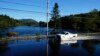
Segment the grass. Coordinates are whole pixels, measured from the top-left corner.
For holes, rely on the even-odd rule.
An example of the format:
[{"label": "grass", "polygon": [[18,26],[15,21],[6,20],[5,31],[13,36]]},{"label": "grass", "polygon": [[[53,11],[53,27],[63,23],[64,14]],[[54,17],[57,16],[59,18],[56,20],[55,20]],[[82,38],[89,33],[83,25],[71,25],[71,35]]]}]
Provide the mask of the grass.
[{"label": "grass", "polygon": [[7,37],[0,37],[0,41],[3,42],[7,42],[11,41],[11,39]]},{"label": "grass", "polygon": [[40,33],[35,33],[35,37],[36,35],[35,40],[38,41],[42,38],[40,38]]}]

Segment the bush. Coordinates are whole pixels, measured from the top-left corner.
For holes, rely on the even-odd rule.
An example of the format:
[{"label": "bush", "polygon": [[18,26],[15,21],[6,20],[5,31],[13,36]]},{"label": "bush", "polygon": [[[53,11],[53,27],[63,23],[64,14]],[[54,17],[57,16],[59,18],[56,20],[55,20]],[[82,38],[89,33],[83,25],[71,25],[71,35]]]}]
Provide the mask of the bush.
[{"label": "bush", "polygon": [[16,36],[20,35],[16,32],[9,32],[8,31],[7,36],[11,37],[12,36]]}]

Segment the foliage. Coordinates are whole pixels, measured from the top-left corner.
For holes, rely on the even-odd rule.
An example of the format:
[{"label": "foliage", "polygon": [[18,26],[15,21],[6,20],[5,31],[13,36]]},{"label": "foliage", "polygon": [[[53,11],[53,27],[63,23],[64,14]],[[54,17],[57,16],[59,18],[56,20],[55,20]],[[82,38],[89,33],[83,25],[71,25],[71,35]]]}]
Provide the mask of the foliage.
[{"label": "foliage", "polygon": [[38,25],[38,22],[32,19],[20,19],[22,20],[18,20],[23,24],[21,25],[33,26]]},{"label": "foliage", "polygon": [[55,3],[55,4],[52,11],[51,18],[49,22],[49,27],[51,27],[55,29],[59,28],[68,29],[77,30],[87,32],[91,31],[92,32],[99,32],[100,30],[100,11],[96,9],[94,9],[91,11],[87,13],[83,13],[72,15],[60,17],[59,12],[59,7],[57,3]]},{"label": "foliage", "polygon": [[9,32],[8,31],[7,36],[11,37],[12,36],[16,36],[20,35],[16,32]]},{"label": "foliage", "polygon": [[38,22],[34,20],[30,19],[24,19],[20,20],[14,19],[6,15],[0,15],[0,29],[8,28],[11,27],[23,25],[31,26],[39,24],[38,23]]},{"label": "foliage", "polygon": [[39,26],[44,27],[47,25],[46,22],[40,21],[39,24]]},{"label": "foliage", "polygon": [[62,23],[62,28],[67,29],[72,29],[84,31],[100,31],[100,11],[99,11],[95,9],[93,10],[92,11],[88,13],[84,13],[78,14],[67,16],[61,17],[60,19]]},{"label": "foliage", "polygon": [[59,7],[57,3],[56,2],[51,13],[51,19],[49,23],[50,27],[54,27],[55,31],[55,32],[59,30],[56,29],[59,29],[61,26],[61,24],[59,12]]},{"label": "foliage", "polygon": [[35,37],[36,35],[35,39],[36,41],[40,41],[41,37],[40,39],[40,33],[36,32],[38,33],[35,33]]},{"label": "foliage", "polygon": [[10,16],[4,15],[0,15],[0,28],[5,28],[12,27],[17,25],[17,20],[14,19],[9,17]]}]

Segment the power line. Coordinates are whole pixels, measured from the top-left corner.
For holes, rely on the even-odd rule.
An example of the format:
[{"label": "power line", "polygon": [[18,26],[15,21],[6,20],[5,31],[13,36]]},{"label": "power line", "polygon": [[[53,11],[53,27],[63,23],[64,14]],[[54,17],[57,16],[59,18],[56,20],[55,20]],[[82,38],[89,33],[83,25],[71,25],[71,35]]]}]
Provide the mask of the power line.
[{"label": "power line", "polygon": [[[39,6],[37,5],[33,5],[20,3],[12,2],[0,0],[0,2],[7,3],[20,5],[29,6],[34,6],[40,8],[41,8],[44,9],[42,8],[46,9],[46,7]],[[49,10],[51,8],[53,8],[49,6]],[[48,4],[49,4],[49,3],[48,2]]]},{"label": "power line", "polygon": [[[40,12],[34,11],[22,10],[18,9],[6,8],[0,7],[0,9],[10,10],[13,11],[11,10],[16,11],[27,12],[31,13],[35,13],[46,14],[45,12]],[[50,13],[49,12],[49,14],[50,14]]]},{"label": "power line", "polygon": [[[33,0],[22,0],[24,1],[28,2],[27,1],[34,3],[35,2],[31,2],[35,0]],[[54,2],[50,0],[49,3],[47,4],[52,4],[50,2]],[[52,6],[49,6],[49,8],[52,8]],[[45,1],[46,0],[44,0],[44,1]],[[46,6],[45,7],[46,9]]]},{"label": "power line", "polygon": [[[0,1],[0,2],[7,3],[20,5],[29,6],[34,6],[40,8],[47,8],[45,7],[44,7],[36,5],[24,4],[20,3],[12,2],[1,0]],[[49,10],[51,8],[53,8],[49,6]],[[2,9],[4,9],[3,7]],[[48,4],[49,4],[49,3],[48,2]],[[62,10],[62,9],[61,8],[61,10]],[[49,14],[50,14],[50,13],[49,12]]]},{"label": "power line", "polygon": [[[38,5],[21,4],[23,3],[9,2],[9,1],[3,1],[3,0],[0,0],[0,2],[3,2],[3,3],[17,4],[17,5],[24,5],[24,6],[35,6],[35,7],[39,7],[39,8],[46,8],[46,7],[38,6]],[[23,11],[23,12],[32,12],[32,13],[35,12],[35,13],[43,13],[43,12],[36,12],[36,11],[26,11],[25,9],[24,11],[23,10],[19,10],[19,9],[3,8],[1,7],[0,9],[6,9],[6,10],[14,10],[14,11],[17,10],[17,11]],[[48,8],[51,8],[51,7],[48,7]],[[50,14],[49,12],[48,14]],[[48,3],[49,4],[49,3]],[[48,5],[49,6],[49,5]]]},{"label": "power line", "polygon": [[0,2],[7,3],[20,5],[29,6],[33,6],[41,8],[47,8],[45,7],[44,7],[36,5],[32,5],[19,3],[6,1],[0,0]]}]

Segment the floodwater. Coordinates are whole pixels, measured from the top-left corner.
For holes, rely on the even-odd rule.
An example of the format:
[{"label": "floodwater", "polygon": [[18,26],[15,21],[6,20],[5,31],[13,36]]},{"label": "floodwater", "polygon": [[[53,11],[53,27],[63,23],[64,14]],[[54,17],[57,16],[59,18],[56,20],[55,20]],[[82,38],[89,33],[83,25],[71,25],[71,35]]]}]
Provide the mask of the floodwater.
[{"label": "floodwater", "polygon": [[[71,40],[61,41],[60,38],[56,38],[55,37],[51,38],[48,38],[48,40],[43,38],[44,39],[35,39],[29,40],[31,39],[27,40],[18,40],[4,41],[0,41],[0,56],[100,56],[100,39],[88,40],[90,39],[86,40]],[[22,34],[23,35],[27,34],[26,33],[30,34],[29,32],[31,31],[32,32],[34,31],[30,30],[29,31],[30,27],[29,29],[24,27],[24,28],[22,31],[22,27],[16,27],[18,28],[13,28],[15,29],[11,31],[16,31]],[[37,30],[40,31],[44,34],[42,29],[46,29],[44,28],[39,29]],[[35,30],[36,32],[37,27]],[[25,30],[27,29],[27,31],[24,31]],[[99,36],[98,37],[99,39]]]},{"label": "floodwater", "polygon": [[46,39],[41,39],[35,40],[37,39],[31,40],[14,40],[6,42],[0,42],[0,56],[47,56],[48,53],[48,56],[99,56],[100,54],[100,40],[82,40],[76,41],[78,40],[70,41],[72,40],[63,41],[53,38],[49,38],[48,42]]}]

